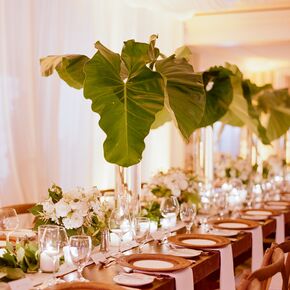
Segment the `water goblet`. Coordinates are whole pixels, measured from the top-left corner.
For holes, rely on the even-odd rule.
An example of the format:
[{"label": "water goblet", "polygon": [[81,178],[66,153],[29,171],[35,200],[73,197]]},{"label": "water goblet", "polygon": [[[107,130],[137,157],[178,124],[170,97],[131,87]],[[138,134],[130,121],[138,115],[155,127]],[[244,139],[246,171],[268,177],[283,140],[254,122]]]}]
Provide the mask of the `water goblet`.
[{"label": "water goblet", "polygon": [[179,204],[177,198],[174,196],[169,196],[171,197],[166,197],[162,199],[161,203],[160,208],[161,215],[165,218],[165,226],[166,232],[165,237],[165,241],[167,241],[167,238],[170,232],[170,229],[173,222],[176,222],[176,219],[179,213]]},{"label": "water goblet", "polygon": [[196,216],[197,209],[195,204],[190,203],[186,202],[188,203],[182,203],[180,209],[180,217],[181,221],[185,224],[186,228],[186,232],[187,234],[191,233],[191,228],[194,222],[194,220]]},{"label": "water goblet", "polygon": [[77,280],[82,282],[89,281],[83,277],[82,273],[84,268],[89,260],[91,252],[92,246],[92,244],[91,237],[84,235],[74,235],[76,236],[71,236],[69,240],[70,253],[73,264],[78,267],[77,268],[78,276]]},{"label": "water goblet", "polygon": [[110,216],[109,221],[109,228],[111,232],[117,235],[119,240],[118,249],[118,255],[120,256],[122,255],[121,246],[123,242],[123,236],[130,231],[131,231],[131,222],[130,217],[122,208],[118,208],[113,210]]},{"label": "water goblet", "polygon": [[19,219],[15,209],[13,208],[1,208],[0,211],[0,230],[3,231],[4,231],[6,238],[6,242],[9,242],[10,235],[18,228],[19,224]]},{"label": "water goblet", "polygon": [[139,244],[138,249],[139,253],[143,252],[142,251],[141,249],[143,248],[148,237],[150,232],[150,221],[148,218],[144,217],[136,217],[133,224],[134,226],[134,237],[135,241]]}]

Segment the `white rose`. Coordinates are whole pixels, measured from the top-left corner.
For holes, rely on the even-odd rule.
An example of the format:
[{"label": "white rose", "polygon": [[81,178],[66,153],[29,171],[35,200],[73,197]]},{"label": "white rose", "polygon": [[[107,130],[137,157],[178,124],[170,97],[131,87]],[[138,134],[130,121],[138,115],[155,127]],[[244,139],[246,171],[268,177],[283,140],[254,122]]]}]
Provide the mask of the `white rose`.
[{"label": "white rose", "polygon": [[62,199],[56,203],[55,206],[56,217],[66,217],[71,210],[71,208],[69,204]]}]

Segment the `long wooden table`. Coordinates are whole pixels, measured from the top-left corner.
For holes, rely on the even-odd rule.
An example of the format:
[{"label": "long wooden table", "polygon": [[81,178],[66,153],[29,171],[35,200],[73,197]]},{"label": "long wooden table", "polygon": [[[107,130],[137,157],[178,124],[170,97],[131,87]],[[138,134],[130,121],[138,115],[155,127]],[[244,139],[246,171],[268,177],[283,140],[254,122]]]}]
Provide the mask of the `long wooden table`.
[{"label": "long wooden table", "polygon": [[[206,253],[197,257],[191,267],[193,272],[195,286],[195,290],[209,289],[214,288],[217,286],[215,282],[219,276],[220,262],[219,252],[215,251],[206,251]],[[230,239],[232,244],[233,254],[235,266],[243,262],[243,261],[251,256],[252,239],[250,233],[241,232],[237,237]],[[108,268],[104,268],[94,264],[86,267],[84,270],[84,276],[88,279],[92,281],[104,282],[114,284],[112,278],[120,272],[121,268],[117,265],[113,265]],[[175,290],[175,283],[173,278],[168,277],[160,279],[155,279],[153,284],[141,287],[138,287],[138,289]],[[273,219],[269,219],[262,223],[263,237],[266,238],[275,232],[276,228],[276,221]],[[149,242],[144,249],[144,252],[149,251],[159,253],[165,253],[167,250],[164,245],[160,245],[155,242]],[[285,218],[286,230],[289,229],[290,219],[290,210],[286,213]],[[72,281],[76,276],[76,272],[65,275],[64,278],[67,281]],[[133,249],[126,252],[126,254],[134,253],[137,250]]]}]

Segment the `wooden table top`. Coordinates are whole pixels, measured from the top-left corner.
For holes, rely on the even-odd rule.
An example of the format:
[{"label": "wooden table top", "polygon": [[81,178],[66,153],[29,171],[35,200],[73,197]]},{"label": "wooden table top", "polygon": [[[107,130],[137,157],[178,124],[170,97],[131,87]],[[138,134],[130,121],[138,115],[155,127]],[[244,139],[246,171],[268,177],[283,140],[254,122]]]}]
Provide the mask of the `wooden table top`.
[{"label": "wooden table top", "polygon": [[[194,258],[195,262],[191,266],[193,273],[195,284],[206,278],[214,272],[219,271],[220,265],[219,251],[206,251],[204,254]],[[93,264],[86,267],[83,273],[86,278],[92,281],[103,282],[114,284],[112,278],[122,270],[120,266],[116,264],[106,268]],[[249,233],[242,232],[234,238],[230,238],[232,245],[233,253],[233,257],[236,258],[243,254],[251,249],[252,243],[251,234]],[[155,279],[153,284],[140,287],[137,289],[175,290],[174,278],[162,278],[161,280]],[[275,232],[276,226],[275,220],[269,219],[262,223],[263,236],[266,237]],[[143,247],[144,252],[166,253],[166,248],[164,245],[160,245],[153,241]],[[74,272],[64,276],[65,281],[71,281],[76,277],[76,273]],[[133,249],[126,252],[127,255],[137,251]]]}]

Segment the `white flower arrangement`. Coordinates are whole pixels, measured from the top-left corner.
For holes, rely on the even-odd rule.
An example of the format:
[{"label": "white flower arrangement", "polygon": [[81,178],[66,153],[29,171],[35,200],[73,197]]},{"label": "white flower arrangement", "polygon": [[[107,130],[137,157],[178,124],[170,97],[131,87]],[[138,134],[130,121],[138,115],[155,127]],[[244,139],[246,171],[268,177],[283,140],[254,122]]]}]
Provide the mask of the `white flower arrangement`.
[{"label": "white flower arrangement", "polygon": [[263,178],[267,179],[268,178],[272,178],[276,176],[281,176],[283,175],[283,171],[285,168],[287,164],[286,163],[282,158],[277,155],[271,155],[266,159],[268,160],[263,161],[263,173],[262,171]]},{"label": "white flower arrangement", "polygon": [[214,172],[215,178],[219,180],[224,181],[228,179],[239,179],[243,184],[247,184],[249,182],[251,175],[255,170],[252,166],[247,160],[240,158],[242,157],[233,158],[230,154],[226,154],[222,153],[216,155],[214,164],[215,164]]},{"label": "white flower arrangement", "polygon": [[41,224],[54,224],[62,226],[66,229],[69,235],[85,233],[91,235],[97,245],[98,242],[98,235],[102,229],[106,228],[111,209],[109,203],[100,201],[101,194],[96,187],[87,189],[79,187],[67,192],[63,192],[59,186],[53,185],[49,190],[49,197],[44,201],[39,203],[30,210],[36,217],[36,228]]},{"label": "white flower arrangement", "polygon": [[198,201],[198,182],[197,177],[190,173],[185,172],[178,168],[172,168],[165,172],[159,172],[151,178],[148,184],[145,185],[143,189],[143,194],[147,197],[153,194],[154,196],[159,197],[171,196],[172,195],[176,197],[181,201],[190,200],[194,202]]}]

